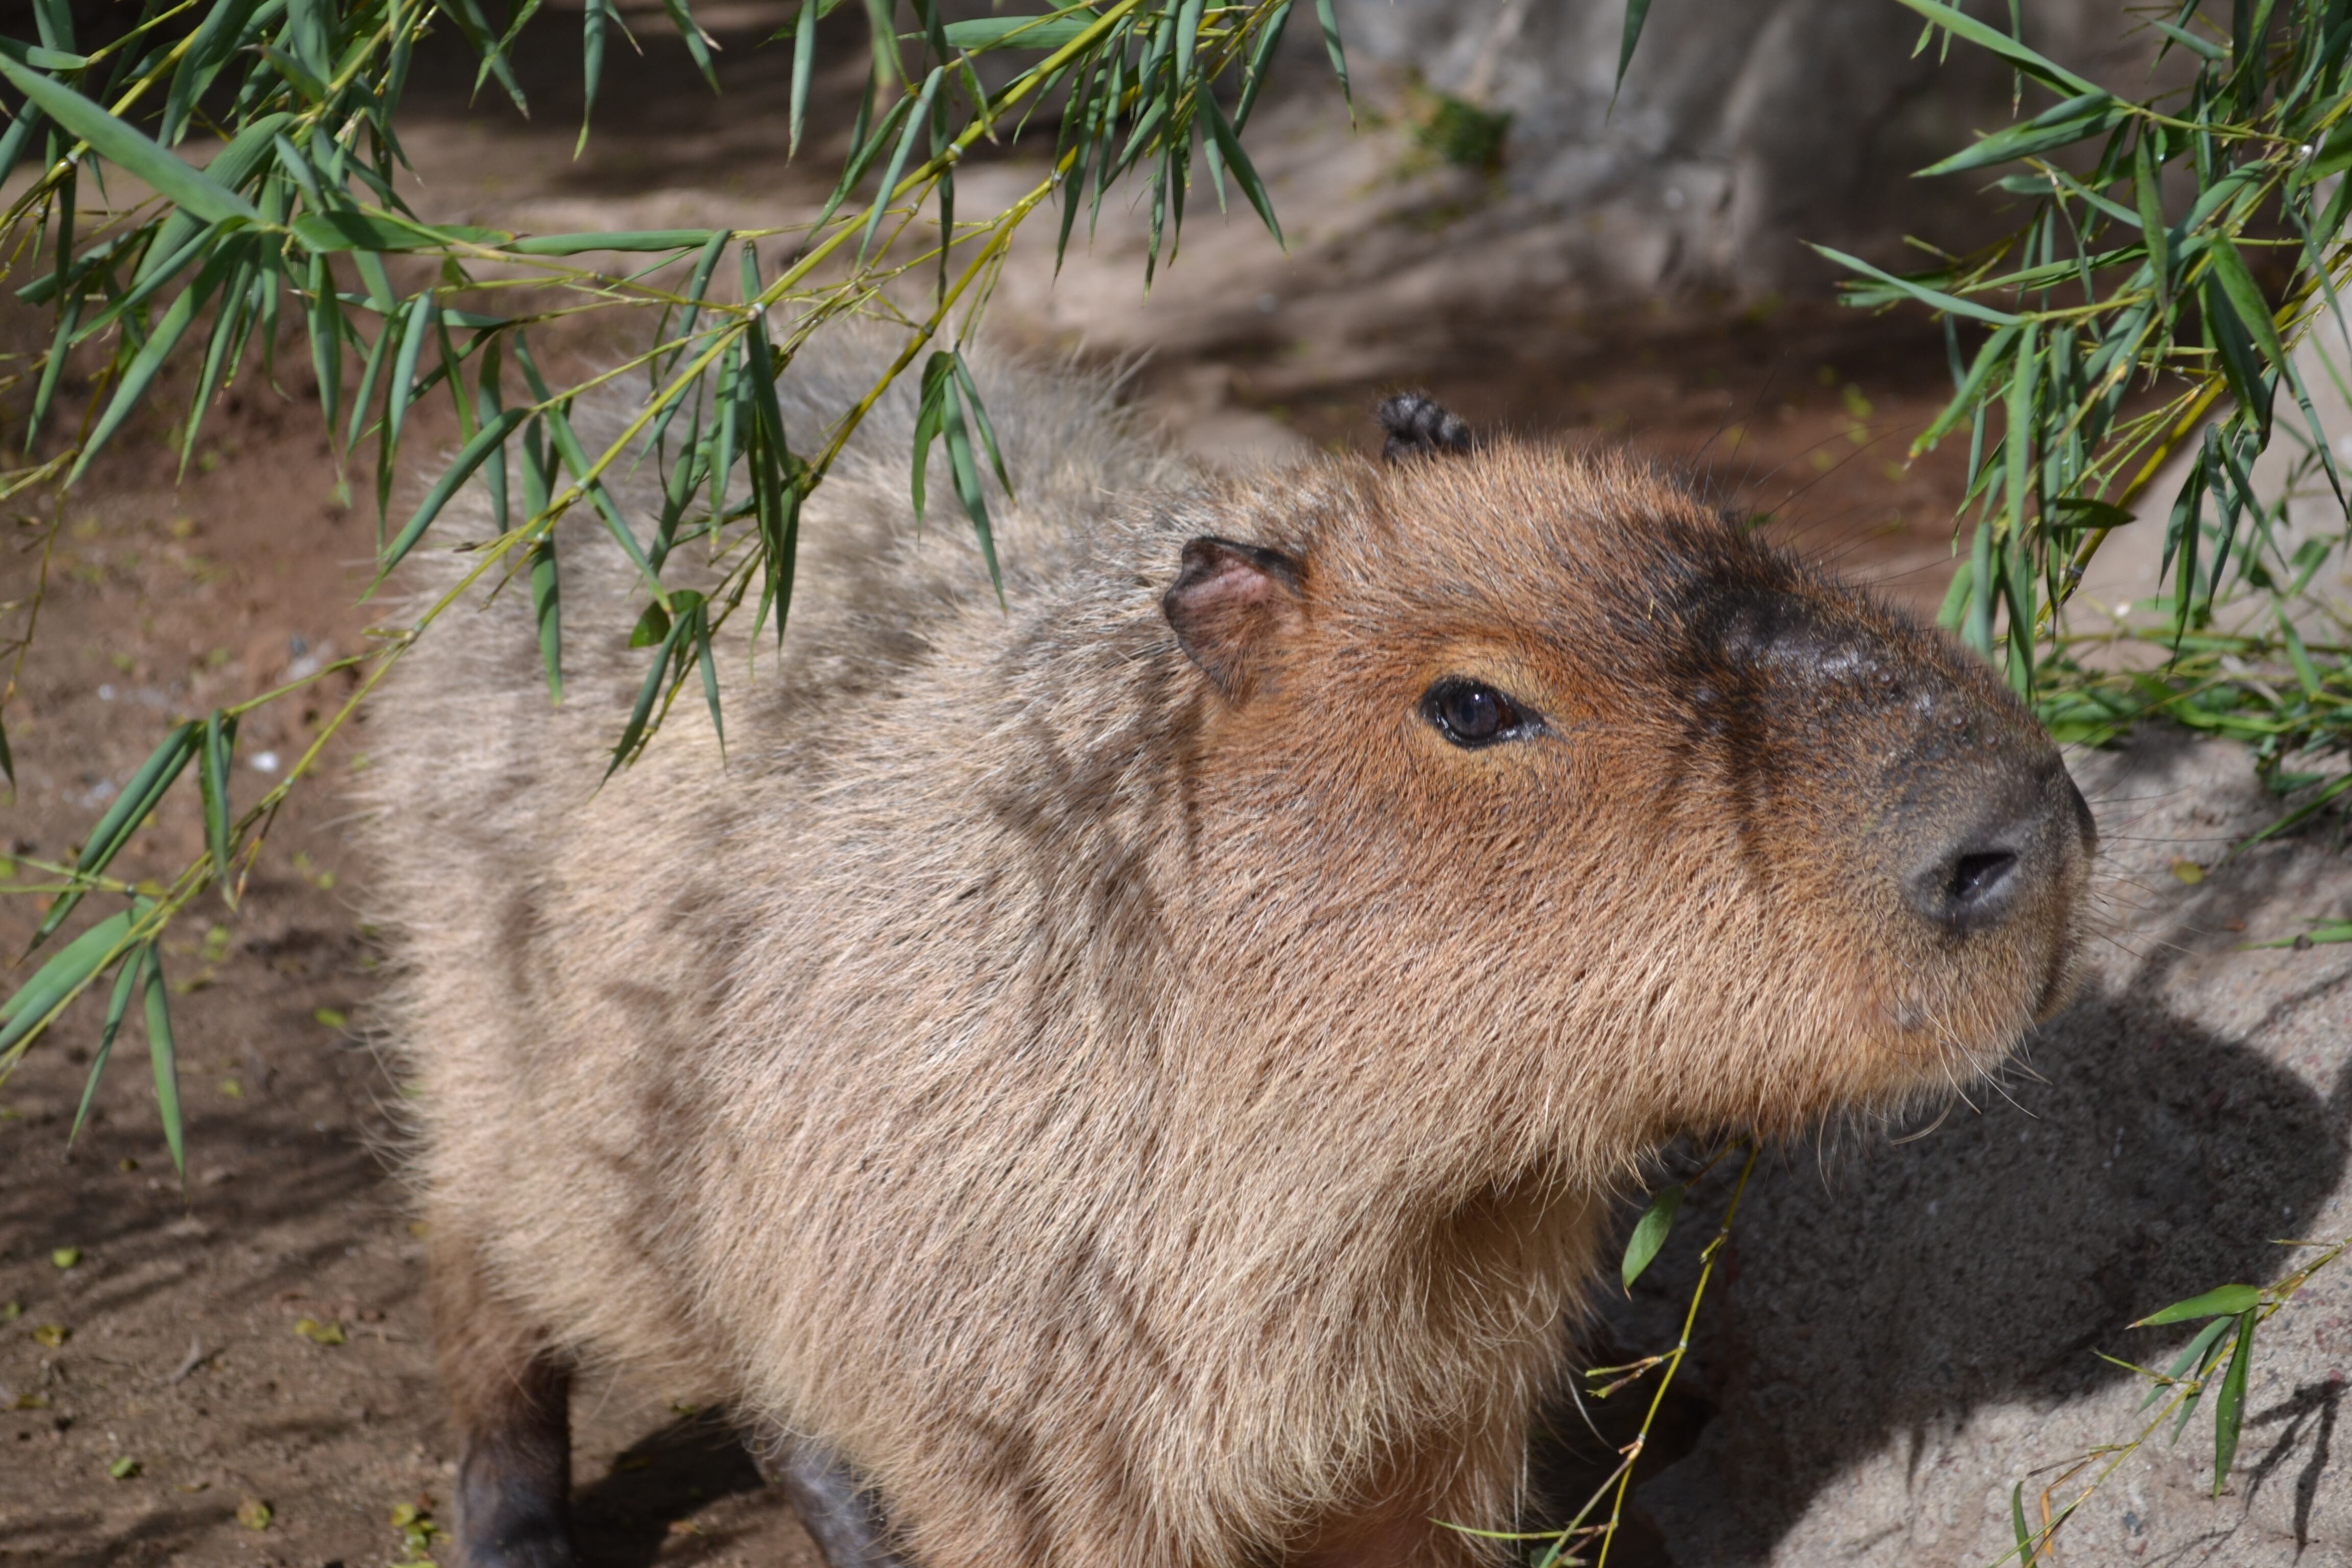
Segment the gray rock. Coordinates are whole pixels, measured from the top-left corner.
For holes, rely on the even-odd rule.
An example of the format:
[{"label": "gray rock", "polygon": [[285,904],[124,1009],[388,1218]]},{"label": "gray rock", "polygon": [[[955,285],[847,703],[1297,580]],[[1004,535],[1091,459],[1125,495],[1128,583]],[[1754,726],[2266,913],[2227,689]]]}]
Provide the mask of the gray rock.
[{"label": "gray rock", "polygon": [[[1989,230],[1990,208],[1972,195],[1983,177],[1917,182],[1911,174],[2011,121],[2011,75],[1983,51],[1962,45],[1914,57],[1920,19],[1893,0],[1655,0],[1622,94],[1614,91],[1624,0],[1340,0],[1336,10],[1352,57],[1418,74],[1435,88],[1513,115],[1507,178],[1515,200],[1505,230],[1566,215],[1601,220],[1547,235],[1587,287],[1716,286],[1748,291],[1819,286],[1832,273],[1799,243],[1807,239],[1892,260],[1906,233],[1958,245]],[[2148,35],[2113,0],[2040,0],[2024,9],[2026,40],[2059,62],[2135,96],[2148,91]]]}]

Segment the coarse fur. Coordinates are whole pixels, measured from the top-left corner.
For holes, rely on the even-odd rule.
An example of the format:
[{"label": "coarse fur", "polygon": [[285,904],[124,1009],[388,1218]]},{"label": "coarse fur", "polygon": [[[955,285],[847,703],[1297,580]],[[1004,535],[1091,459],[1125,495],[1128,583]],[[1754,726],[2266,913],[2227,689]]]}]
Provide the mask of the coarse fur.
[{"label": "coarse fur", "polygon": [[[824,1447],[887,1502],[896,1548],[916,1564],[1153,1568],[1481,1563],[1494,1544],[1429,1522],[1513,1529],[1531,1415],[1554,1386],[1613,1194],[1677,1132],[1800,1130],[1842,1109],[1891,1106],[1993,1064],[2071,984],[2087,851],[2085,818],[2046,738],[1977,659],[1742,532],[1643,465],[1505,442],[1384,467],[1338,458],[1247,480],[1199,478],[1127,429],[1097,380],[982,361],[980,380],[1019,491],[994,507],[1007,609],[951,510],[918,527],[906,497],[911,399],[886,397],[809,505],[782,653],[741,615],[720,637],[724,755],[692,683],[645,757],[597,787],[649,653],[630,648],[632,573],[590,521],[561,534],[566,701],[551,707],[521,584],[426,635],[373,704],[370,784],[381,907],[401,953],[397,1062],[414,1086],[444,1364],[471,1458],[460,1506],[481,1518],[535,1485],[556,1516],[468,1537],[478,1562],[561,1563],[561,1486],[497,1446],[573,1364],[609,1362]],[[2019,883],[2002,920],[1974,924],[1913,885],[1949,846],[2006,832]],[[868,384],[871,348],[821,337],[781,384],[796,447]],[[1432,724],[1424,694],[1458,677],[1508,693],[1531,727],[1499,744],[1461,747]],[[465,555],[421,566],[422,592],[453,582]]]}]

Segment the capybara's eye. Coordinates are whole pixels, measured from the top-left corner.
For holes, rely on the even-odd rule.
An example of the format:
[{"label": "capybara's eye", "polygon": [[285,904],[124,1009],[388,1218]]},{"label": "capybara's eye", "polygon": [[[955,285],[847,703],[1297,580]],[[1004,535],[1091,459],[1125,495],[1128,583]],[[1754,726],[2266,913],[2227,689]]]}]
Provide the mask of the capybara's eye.
[{"label": "capybara's eye", "polygon": [[1463,678],[1447,678],[1433,686],[1422,700],[1423,716],[1454,745],[1474,748],[1520,736],[1533,728],[1529,720],[1511,700],[1490,686]]}]

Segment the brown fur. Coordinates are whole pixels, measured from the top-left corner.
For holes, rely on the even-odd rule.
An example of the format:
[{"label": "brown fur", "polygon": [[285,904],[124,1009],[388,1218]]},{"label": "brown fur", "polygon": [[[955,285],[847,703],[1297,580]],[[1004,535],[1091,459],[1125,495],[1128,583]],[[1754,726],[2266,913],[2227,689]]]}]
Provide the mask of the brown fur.
[{"label": "brown fur", "polygon": [[[1475,1563],[1492,1548],[1428,1521],[1511,1528],[1531,1412],[1552,1387],[1612,1197],[1665,1138],[1692,1130],[1790,1131],[1978,1073],[2063,995],[2073,966],[2086,847],[2072,823],[2037,837],[2013,917],[1960,935],[1907,910],[1895,875],[1997,797],[2063,816],[2072,791],[2045,737],[1972,657],[1727,527],[1683,490],[1632,462],[1507,444],[1385,468],[1337,458],[1250,481],[1197,480],[1125,432],[1094,384],[997,367],[982,378],[1021,494],[997,512],[1011,613],[1000,611],[960,518],[917,530],[905,506],[906,400],[887,400],[808,511],[798,598],[783,647],[725,639],[726,757],[689,690],[644,761],[595,787],[646,655],[627,650],[629,577],[588,530],[563,534],[568,701],[550,710],[520,587],[429,635],[374,706],[373,794],[384,905],[407,962],[400,1051],[422,1095],[418,1168],[433,1225],[447,1368],[462,1423],[483,1421],[468,1385],[519,1387],[524,1366],[620,1363],[827,1446],[878,1490],[916,1563],[1161,1568]],[[1448,744],[1418,707],[1434,679],[1481,679],[1542,714],[1548,734],[1472,752]],[[1202,610],[1181,647],[1160,602],[1199,538],[1243,541],[1296,567]],[[868,367],[822,341],[790,377],[795,437]]]}]

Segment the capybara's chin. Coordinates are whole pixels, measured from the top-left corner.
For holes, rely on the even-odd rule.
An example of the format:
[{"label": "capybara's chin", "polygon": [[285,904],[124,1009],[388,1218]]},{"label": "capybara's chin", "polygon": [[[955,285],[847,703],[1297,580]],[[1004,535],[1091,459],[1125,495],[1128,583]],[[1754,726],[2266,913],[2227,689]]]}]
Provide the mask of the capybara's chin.
[{"label": "capybara's chin", "polygon": [[[429,1226],[436,1336],[459,1444],[457,1549],[475,1566],[568,1563],[568,1380],[583,1362],[635,1369],[749,1423],[835,1565],[1174,1568],[1482,1563],[1514,1524],[1526,1444],[1626,1176],[1677,1134],[1794,1131],[1989,1068],[2072,984],[2094,832],[2050,741],[1979,658],[1746,532],[1638,462],[1486,440],[1417,397],[1387,405],[1388,462],[1332,458],[1244,479],[1203,480],[1129,430],[1097,383],[982,361],[979,381],[1019,489],[995,501],[1005,607],[967,534],[907,508],[911,394],[886,397],[804,510],[795,600],[780,646],[730,623],[719,637],[727,747],[683,703],[643,760],[597,786],[649,657],[629,647],[636,577],[593,525],[558,534],[565,700],[548,702],[530,605],[510,591],[422,638],[373,704],[370,793],[381,918],[399,946],[399,1071],[416,1089],[415,1169]],[[889,350],[838,336],[814,342],[779,386],[796,442],[858,397]],[[678,552],[667,571],[683,586],[724,570]],[[422,593],[463,570],[420,564]]]}]

